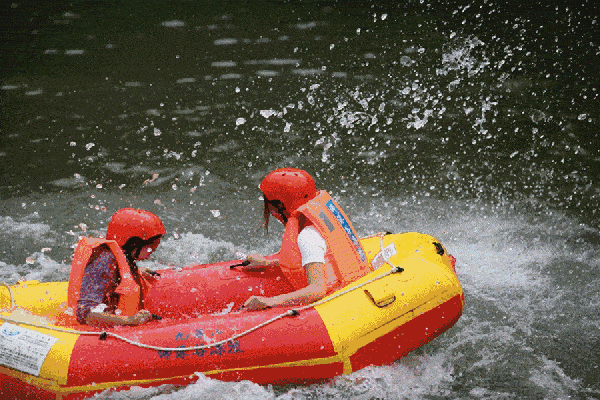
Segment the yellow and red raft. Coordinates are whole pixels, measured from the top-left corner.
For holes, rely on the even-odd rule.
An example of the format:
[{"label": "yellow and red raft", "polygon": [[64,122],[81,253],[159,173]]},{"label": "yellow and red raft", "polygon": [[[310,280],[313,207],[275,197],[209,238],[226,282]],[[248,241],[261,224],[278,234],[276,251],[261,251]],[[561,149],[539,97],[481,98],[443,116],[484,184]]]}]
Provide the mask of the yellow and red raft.
[{"label": "yellow and red raft", "polygon": [[230,269],[232,262],[190,266],[182,269],[160,271],[161,277],[148,294],[145,308],[163,318],[140,326],[103,329],[79,325],[66,326],[60,323],[67,299],[67,282],[44,283],[28,281],[0,288],[0,399],[74,399],[85,398],[107,389],[122,390],[135,386],[156,386],[164,384],[188,384],[198,379],[199,374],[226,381],[250,380],[259,384],[303,384],[321,381],[343,374],[348,374],[370,365],[388,364],[430,341],[455,324],[462,314],[464,295],[454,268],[454,260],[436,238],[417,233],[375,235],[360,240],[375,271],[312,305],[292,308],[274,308],[256,312],[238,311],[251,294],[270,296],[293,290],[277,272]]}]

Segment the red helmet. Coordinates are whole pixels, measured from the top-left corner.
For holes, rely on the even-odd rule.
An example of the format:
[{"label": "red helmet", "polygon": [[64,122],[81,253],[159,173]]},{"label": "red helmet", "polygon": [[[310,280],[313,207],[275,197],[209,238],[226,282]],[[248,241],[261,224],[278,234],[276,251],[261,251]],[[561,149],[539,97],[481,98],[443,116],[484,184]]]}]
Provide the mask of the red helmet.
[{"label": "red helmet", "polygon": [[145,241],[156,236],[163,235],[166,233],[165,227],[159,217],[149,211],[131,208],[125,208],[117,211],[112,217],[108,226],[106,238],[109,240],[115,240],[121,248],[131,237],[138,237]]},{"label": "red helmet", "polygon": [[267,200],[272,201],[279,200],[285,207],[286,211],[290,214],[302,205],[315,197],[317,193],[315,181],[312,176],[303,170],[292,168],[280,168],[269,173],[260,184],[260,188]]}]

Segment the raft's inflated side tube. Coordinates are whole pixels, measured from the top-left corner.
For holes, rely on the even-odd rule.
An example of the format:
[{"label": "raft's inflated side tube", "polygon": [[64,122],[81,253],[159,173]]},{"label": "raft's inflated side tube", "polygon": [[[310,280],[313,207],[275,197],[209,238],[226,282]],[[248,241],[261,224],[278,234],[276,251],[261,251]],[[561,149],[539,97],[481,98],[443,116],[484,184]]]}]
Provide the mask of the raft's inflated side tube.
[{"label": "raft's inflated side tube", "polygon": [[[452,326],[462,314],[464,296],[450,257],[436,238],[416,233],[376,236],[361,241],[366,253],[376,270],[327,297],[316,305],[281,317],[270,323],[265,322],[286,312],[284,307],[255,312],[232,312],[222,315],[184,316],[167,307],[172,317],[135,327],[115,327],[108,331],[137,342],[167,348],[185,348],[226,340],[216,347],[183,351],[161,350],[142,348],[111,336],[65,333],[8,322],[0,326],[0,332],[15,328],[52,343],[36,350],[38,359],[47,351],[39,371],[25,372],[24,363],[16,364],[19,368],[0,365],[0,398],[82,398],[109,388],[126,389],[132,386],[157,386],[163,384],[188,384],[198,379],[197,372],[222,380],[249,380],[261,384],[311,383],[358,370],[367,366],[388,364],[428,342]],[[277,275],[254,275],[228,269],[229,262],[210,266],[197,266],[182,270],[181,287],[166,279],[164,299],[196,298],[198,279],[211,276],[212,292],[201,294],[218,298],[218,309],[229,304],[222,291],[234,293],[237,284],[236,296],[243,300],[261,288],[248,289],[248,283],[262,285],[265,291],[276,290],[265,286]],[[65,283],[31,284],[13,286],[16,303],[48,318],[54,318],[61,302],[67,301]],[[39,318],[20,309],[0,313],[5,317],[26,319]],[[0,304],[5,309],[10,300],[0,286]],[[266,325],[239,337],[231,338],[262,323]],[[94,330],[80,325],[77,329]]]},{"label": "raft's inflated side tube", "polygon": [[[53,327],[60,315],[66,309],[68,282],[41,283],[37,281],[24,281],[12,286],[10,291],[0,285],[0,317],[7,317],[14,321],[8,322],[0,320],[0,337],[5,340],[22,336],[22,341],[30,346],[28,352],[17,354],[4,347],[0,353],[0,399],[57,399],[57,391],[62,391],[62,386],[68,384],[69,363],[71,354],[79,335],[71,333],[59,332],[30,325],[31,324],[49,326]],[[18,307],[11,311],[4,311],[11,302],[11,296]],[[24,322],[18,325],[14,320]],[[10,364],[14,368],[9,368],[5,364]]]},{"label": "raft's inflated side tube", "polygon": [[323,318],[338,354],[344,354],[346,374],[371,365],[383,365],[388,364],[430,341],[455,324],[463,313],[464,295],[454,269],[453,259],[444,251],[442,255],[439,250],[440,242],[432,236],[416,233],[377,236],[362,240],[363,247],[376,271],[362,278],[350,286],[356,286],[388,271],[390,266],[400,267],[403,271],[381,280],[376,281],[315,308]]}]

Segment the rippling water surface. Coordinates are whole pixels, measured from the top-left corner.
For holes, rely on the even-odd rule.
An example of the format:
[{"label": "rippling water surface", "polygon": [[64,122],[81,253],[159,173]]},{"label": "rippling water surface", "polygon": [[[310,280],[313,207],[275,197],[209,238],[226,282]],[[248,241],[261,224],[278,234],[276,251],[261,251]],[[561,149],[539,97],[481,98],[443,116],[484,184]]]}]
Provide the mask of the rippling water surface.
[{"label": "rippling water surface", "polygon": [[426,232],[439,238],[458,260],[458,273],[466,293],[466,312],[457,325],[436,340],[388,367],[371,367],[322,385],[275,388],[205,379],[185,388],[165,387],[101,395],[108,399],[153,399],[248,398],[270,399],[523,398],[600,398],[600,318],[599,147],[598,142],[600,37],[597,5],[590,1],[499,4],[493,1],[432,1],[392,2],[121,2],[14,2],[4,7],[0,111],[0,280],[11,283],[24,279],[67,280],[74,245],[80,235],[102,235],[114,210],[128,205],[158,212],[170,232],[151,263],[157,267],[230,259],[241,253],[278,251],[280,229],[265,237],[255,234],[262,210],[257,185],[267,172],[282,165],[308,169],[345,207],[361,235],[385,230]]}]

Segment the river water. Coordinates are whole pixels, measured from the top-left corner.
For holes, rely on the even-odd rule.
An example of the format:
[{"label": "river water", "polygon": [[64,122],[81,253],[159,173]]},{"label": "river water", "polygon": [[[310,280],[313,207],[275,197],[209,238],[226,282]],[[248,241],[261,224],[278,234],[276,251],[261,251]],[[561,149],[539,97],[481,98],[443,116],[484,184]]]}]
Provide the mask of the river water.
[{"label": "river water", "polygon": [[600,210],[599,93],[600,34],[598,6],[592,1],[546,1],[520,2],[427,0],[334,2],[235,1],[15,2],[3,6],[0,137],[0,280],[11,284],[24,279],[67,280],[74,246],[81,235],[103,235],[112,212],[127,205],[156,211],[170,231],[149,265],[158,268],[229,259],[252,252],[277,252],[282,228],[274,228],[267,237],[257,231],[262,213],[257,186],[268,171],[284,165],[306,169],[343,204],[359,233],[419,231],[437,236],[457,259],[457,270],[467,296],[464,317],[447,333],[390,366],[368,368],[317,386],[263,387],[249,382],[225,383],[205,378],[185,388],[166,387],[102,394],[105,399],[399,399],[600,398]]}]

